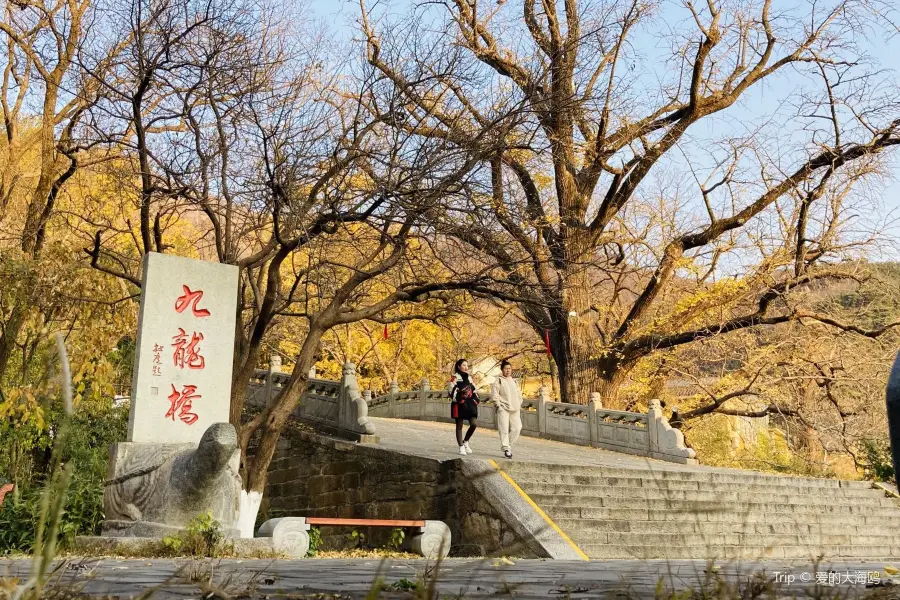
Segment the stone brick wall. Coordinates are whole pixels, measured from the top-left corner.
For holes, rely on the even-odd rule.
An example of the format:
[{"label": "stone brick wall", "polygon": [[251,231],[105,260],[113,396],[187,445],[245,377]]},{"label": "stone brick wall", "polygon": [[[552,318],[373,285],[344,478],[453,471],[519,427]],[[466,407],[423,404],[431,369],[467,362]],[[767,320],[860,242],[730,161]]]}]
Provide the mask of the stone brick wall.
[{"label": "stone brick wall", "polygon": [[[440,461],[391,452],[322,435],[305,429],[293,428],[284,433],[270,468],[268,485],[261,511],[263,518],[286,516],[398,519],[433,519],[445,521],[451,529],[453,541],[451,556],[480,556],[498,554],[531,558],[533,554],[459,471],[459,461]],[[328,528],[322,527],[322,549],[340,549],[352,547],[358,542],[351,537],[352,528]],[[360,528],[367,545],[383,546],[390,540],[391,528]]]}]

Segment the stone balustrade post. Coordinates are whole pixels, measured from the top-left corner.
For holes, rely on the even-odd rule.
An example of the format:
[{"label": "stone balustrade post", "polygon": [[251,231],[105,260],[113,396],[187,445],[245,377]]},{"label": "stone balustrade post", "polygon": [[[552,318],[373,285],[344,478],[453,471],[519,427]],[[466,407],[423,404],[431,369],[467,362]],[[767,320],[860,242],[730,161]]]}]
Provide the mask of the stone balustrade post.
[{"label": "stone balustrade post", "polygon": [[420,406],[420,410],[419,415],[421,420],[425,419],[427,415],[427,400],[430,390],[430,381],[426,376],[422,381],[419,392]]},{"label": "stone balustrade post", "polygon": [[370,405],[372,400],[372,394],[371,390],[365,390],[363,393],[363,397],[367,405]]},{"label": "stone balustrade post", "polygon": [[539,433],[543,435],[547,432],[547,408],[546,404],[549,400],[549,389],[545,386],[541,386],[538,391],[537,408],[538,417]]},{"label": "stone balustrade post", "polygon": [[602,409],[602,400],[599,392],[592,392],[590,395],[590,399],[587,408],[591,446],[595,446],[599,441],[599,436],[597,410]]},{"label": "stone balustrade post", "polygon": [[665,417],[659,399],[652,399],[649,404],[648,419],[649,456],[683,464],[696,464],[696,454],[694,450],[685,446],[683,433],[671,426]]},{"label": "stone balustrade post", "polygon": [[390,388],[388,398],[388,417],[393,418],[397,418],[396,407],[396,399],[399,392],[399,386],[397,381],[391,381]]},{"label": "stone balustrade post", "polygon": [[348,423],[349,417],[349,411],[348,411],[350,399],[348,393],[348,388],[350,387],[352,378],[352,385],[356,386],[356,367],[354,363],[347,361],[343,365],[338,398],[338,423],[341,427],[345,427]]},{"label": "stone balustrade post", "polygon": [[269,367],[266,379],[264,399],[263,407],[268,406],[272,401],[275,395],[275,379],[274,374],[281,373],[282,362],[281,355],[274,354],[270,356]]},{"label": "stone balustrade post", "polygon": [[313,379],[317,378],[316,366],[312,366],[309,370],[308,373],[308,377],[309,379]]},{"label": "stone balustrade post", "polygon": [[374,426],[368,418],[368,404],[362,401],[366,398],[359,388],[356,372],[356,365],[349,361],[343,365],[341,382],[338,397],[338,427],[343,430],[352,432],[362,435],[372,435],[376,432]]}]

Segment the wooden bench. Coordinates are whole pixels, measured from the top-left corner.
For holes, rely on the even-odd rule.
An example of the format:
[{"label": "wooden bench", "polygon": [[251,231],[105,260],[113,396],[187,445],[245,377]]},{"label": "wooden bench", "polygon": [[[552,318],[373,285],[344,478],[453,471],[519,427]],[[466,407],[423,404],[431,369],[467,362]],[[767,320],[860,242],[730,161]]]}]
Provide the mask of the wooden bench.
[{"label": "wooden bench", "polygon": [[451,538],[449,527],[443,521],[423,520],[398,520],[304,517],[285,517],[266,521],[257,532],[257,538],[271,538],[274,550],[296,558],[305,557],[309,549],[309,529],[313,526],[387,527],[417,530],[415,534],[404,539],[403,548],[433,560],[445,558],[449,553]]},{"label": "wooden bench", "polygon": [[306,523],[312,526],[355,526],[378,527],[407,528],[425,528],[426,520],[389,520],[367,519],[339,518],[328,518],[306,517]]}]

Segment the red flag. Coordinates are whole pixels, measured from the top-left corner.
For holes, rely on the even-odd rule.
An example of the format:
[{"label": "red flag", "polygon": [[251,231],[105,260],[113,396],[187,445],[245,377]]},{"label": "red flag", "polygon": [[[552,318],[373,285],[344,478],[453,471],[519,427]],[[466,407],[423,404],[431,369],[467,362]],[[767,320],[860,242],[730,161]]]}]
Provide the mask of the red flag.
[{"label": "red flag", "polygon": [[545,329],[545,340],[544,338],[546,351],[548,358],[552,356],[551,353],[549,334],[549,330]]},{"label": "red flag", "polygon": [[387,324],[385,324],[383,332],[383,336],[386,341],[388,338],[388,328]]}]

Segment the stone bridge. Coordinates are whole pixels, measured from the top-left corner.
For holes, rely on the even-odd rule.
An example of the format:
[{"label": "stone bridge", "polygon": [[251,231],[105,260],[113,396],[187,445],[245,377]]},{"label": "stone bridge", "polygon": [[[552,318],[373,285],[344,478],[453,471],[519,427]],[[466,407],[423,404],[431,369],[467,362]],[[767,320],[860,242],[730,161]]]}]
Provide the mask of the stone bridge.
[{"label": "stone bridge", "polygon": [[[599,394],[594,393],[588,406],[550,401],[547,388],[541,388],[537,398],[524,400],[521,410],[522,435],[605,449],[682,464],[696,464],[695,451],[686,447],[682,433],[672,428],[663,414],[658,400],[651,400],[648,414],[604,409]],[[321,429],[359,441],[380,434],[371,417],[449,422],[450,404],[447,389],[432,390],[426,378],[416,391],[400,391],[395,382],[387,394],[373,398],[369,391],[360,391],[352,362],[344,365],[341,382],[317,379],[312,371],[304,397],[295,414],[298,419],[317,424]],[[262,406],[278,393],[290,375],[280,372],[280,365],[275,361],[268,371],[257,371],[247,403],[252,406]],[[496,406],[490,397],[479,405],[478,427],[497,429]]]},{"label": "stone bridge", "polygon": [[[263,511],[266,517],[287,515],[371,518],[436,518],[450,524],[453,537],[452,555],[502,555],[567,559],[818,559],[900,557],[900,508],[895,497],[867,482],[791,477],[698,465],[677,430],[672,430],[655,404],[647,415],[605,410],[596,403],[587,407],[550,402],[545,396],[526,402],[523,436],[515,447],[515,461],[503,459],[497,432],[481,426],[472,441],[473,455],[460,458],[451,424],[445,390],[432,391],[427,386],[374,398],[357,388],[353,367],[347,365],[341,382],[314,379],[273,462]],[[258,405],[275,393],[286,376],[272,369],[260,372],[249,403]],[[323,539],[332,546],[347,546],[346,532],[323,530]],[[484,403],[478,425],[493,423],[491,403]],[[367,540],[377,543],[385,531],[366,531]]]}]

